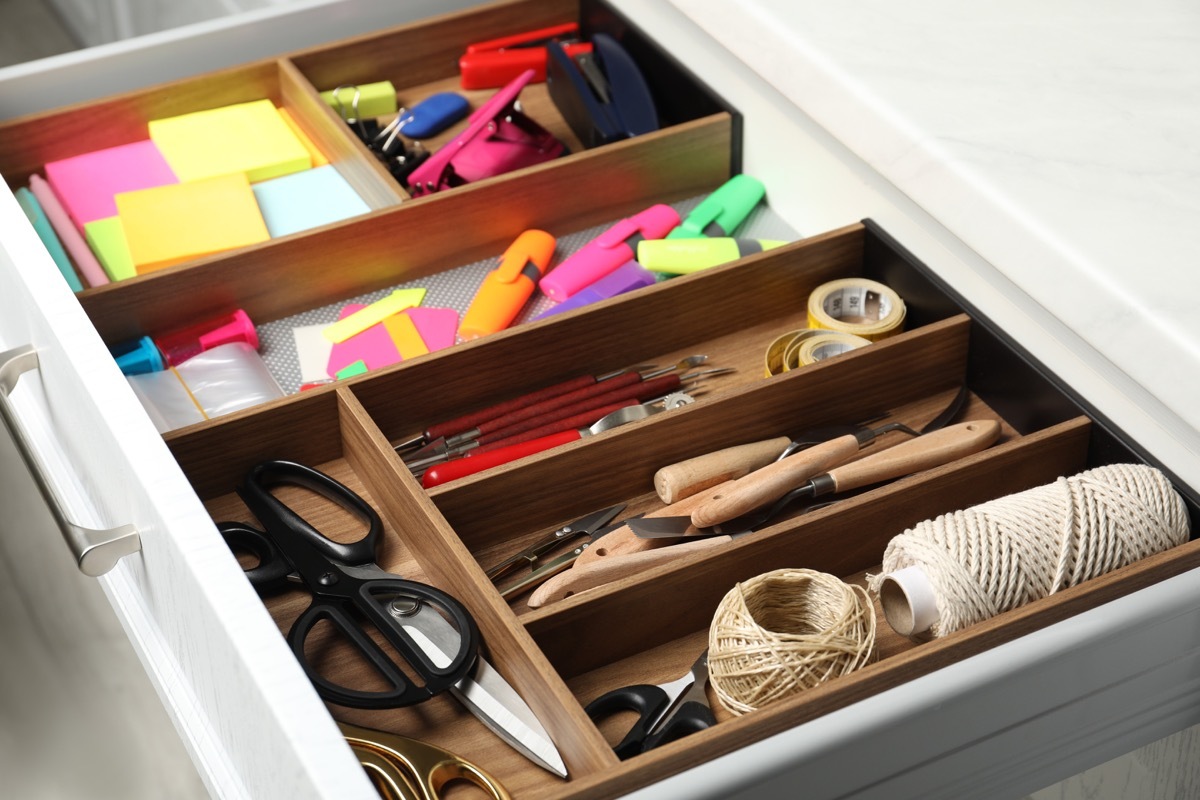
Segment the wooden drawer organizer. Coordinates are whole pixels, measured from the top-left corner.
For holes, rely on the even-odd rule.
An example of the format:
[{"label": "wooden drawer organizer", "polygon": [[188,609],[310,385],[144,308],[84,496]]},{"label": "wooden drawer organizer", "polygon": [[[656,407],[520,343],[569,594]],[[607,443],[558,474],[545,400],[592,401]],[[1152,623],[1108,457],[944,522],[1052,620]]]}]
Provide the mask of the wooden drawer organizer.
[{"label": "wooden drawer organizer", "polygon": [[[249,519],[233,489],[255,462],[279,457],[317,466],[369,499],[386,522],[383,568],[446,589],[468,605],[483,634],[489,658],[539,715],[570,768],[571,780],[559,781],[511,751],[449,697],[412,709],[372,712],[329,707],[336,718],[437,743],[480,764],[499,778],[516,798],[601,798],[618,796],[1200,564],[1200,547],[1194,542],[940,640],[917,645],[891,633],[880,613],[877,663],[750,716],[733,718],[718,709],[717,727],[621,763],[582,709],[588,701],[618,684],[659,682],[682,674],[703,646],[715,606],[735,582],[780,567],[808,567],[860,582],[878,566],[887,541],[912,523],[1106,463],[1147,459],[869,221],[333,385],[174,432],[164,438],[214,520]],[[656,202],[670,202],[709,192],[736,170],[737,119],[696,86],[693,104],[667,130],[435,196],[404,202],[402,192],[316,98],[316,89],[384,76],[421,91],[444,88],[465,42],[576,17],[620,24],[602,5],[518,2],[370,36],[84,106],[75,114],[19,120],[0,129],[0,169],[17,186],[44,161],[132,139],[145,119],[267,95],[291,107],[377,210],[368,216],[80,294],[80,301],[108,343],[165,328],[180,319],[242,306],[260,323],[497,254],[527,226],[565,233],[616,220]],[[616,502],[629,503],[626,515],[656,507],[650,478],[658,467],[717,448],[880,415],[920,427],[965,383],[971,395],[960,419],[989,418],[1002,422],[1002,441],[983,453],[857,494],[830,508],[780,521],[760,533],[535,610],[502,599],[482,570],[556,525]],[[691,353],[707,353],[714,365],[738,367],[692,405],[434,489],[423,491],[391,447],[429,424],[582,373],[596,374],[638,363],[669,364]],[[762,378],[763,350],[776,335],[803,326],[808,293],[826,281],[853,275],[881,280],[896,289],[909,305],[907,332],[869,347],[770,379]],[[353,539],[356,527],[319,500],[284,494],[311,522],[335,538]],[[283,631],[308,601],[298,591],[267,602]],[[333,649],[325,667],[343,682],[360,667]],[[1193,518],[1197,498],[1183,489]]]}]

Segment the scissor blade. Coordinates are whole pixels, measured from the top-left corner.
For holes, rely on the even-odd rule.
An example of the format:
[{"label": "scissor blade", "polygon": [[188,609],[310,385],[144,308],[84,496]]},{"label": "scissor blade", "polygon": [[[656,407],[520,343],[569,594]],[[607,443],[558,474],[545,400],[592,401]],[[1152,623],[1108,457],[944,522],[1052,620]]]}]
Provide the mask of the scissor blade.
[{"label": "scissor blade", "polygon": [[[539,721],[523,699],[487,661],[480,656],[471,675],[465,677],[451,689],[455,696],[479,719],[498,736],[535,763],[561,777],[567,777],[566,767],[552,741]],[[427,607],[403,621],[404,627],[435,664],[441,667],[450,663],[450,653],[457,651],[460,635],[449,622],[434,610]]]}]

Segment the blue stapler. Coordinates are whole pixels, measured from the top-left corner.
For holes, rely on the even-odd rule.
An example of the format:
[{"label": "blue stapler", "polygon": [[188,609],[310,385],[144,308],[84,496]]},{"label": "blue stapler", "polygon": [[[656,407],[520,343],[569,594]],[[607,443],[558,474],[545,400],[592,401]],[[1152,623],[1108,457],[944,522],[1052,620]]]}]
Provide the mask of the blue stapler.
[{"label": "blue stapler", "polygon": [[593,50],[589,53],[578,53],[573,58],[559,42],[552,42],[547,45],[547,83],[552,100],[585,148],[621,140],[659,129],[658,114],[646,80],[628,52],[610,35],[597,33],[591,39]]}]

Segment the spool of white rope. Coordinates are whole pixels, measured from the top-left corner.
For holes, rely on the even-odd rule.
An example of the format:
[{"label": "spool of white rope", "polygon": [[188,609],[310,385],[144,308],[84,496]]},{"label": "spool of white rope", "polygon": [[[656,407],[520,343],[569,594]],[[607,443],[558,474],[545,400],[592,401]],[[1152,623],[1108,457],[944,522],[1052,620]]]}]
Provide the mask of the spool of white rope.
[{"label": "spool of white rope", "polygon": [[1159,469],[1137,464],[1118,464],[1097,468],[1045,485],[922,522],[891,539],[883,557],[882,574],[870,576],[869,588],[878,593],[888,622],[901,634],[943,636],[1188,541],[1189,521],[1185,504]]}]

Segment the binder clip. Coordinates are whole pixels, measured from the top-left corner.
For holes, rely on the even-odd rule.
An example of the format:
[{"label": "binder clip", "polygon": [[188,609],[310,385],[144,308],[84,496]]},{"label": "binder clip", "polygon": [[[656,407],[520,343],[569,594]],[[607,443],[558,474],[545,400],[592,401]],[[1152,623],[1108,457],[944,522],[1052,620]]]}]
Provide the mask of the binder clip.
[{"label": "binder clip", "polygon": [[617,141],[660,129],[657,110],[645,78],[632,58],[616,40],[604,33],[593,36],[593,52],[573,56],[558,43],[548,43],[547,82],[550,95],[558,109],[585,147],[592,147]]},{"label": "binder clip", "polygon": [[592,52],[592,44],[580,40],[578,25],[574,22],[470,44],[459,61],[462,89],[501,88],[527,69],[534,70],[533,83],[546,80],[546,45],[551,42],[561,44],[571,56]]},{"label": "binder clip", "polygon": [[535,76],[534,70],[529,69],[505,86],[468,118],[468,128],[439,149],[409,175],[409,190],[415,196],[433,193],[548,161],[566,153],[566,147],[551,133],[521,111],[518,102],[519,93]]},{"label": "binder clip", "polygon": [[[359,105],[362,98],[362,91],[358,86],[346,84],[337,87],[330,92],[332,104],[342,119],[363,142],[369,144],[374,137],[379,133],[379,124],[372,119],[364,119],[360,114]],[[348,106],[342,99],[342,93],[353,89],[353,96]]]}]

